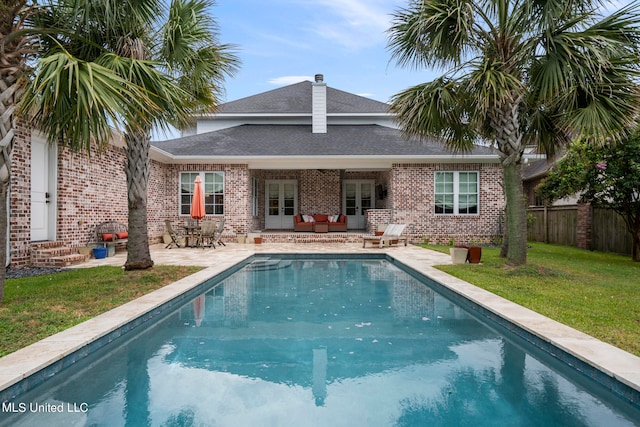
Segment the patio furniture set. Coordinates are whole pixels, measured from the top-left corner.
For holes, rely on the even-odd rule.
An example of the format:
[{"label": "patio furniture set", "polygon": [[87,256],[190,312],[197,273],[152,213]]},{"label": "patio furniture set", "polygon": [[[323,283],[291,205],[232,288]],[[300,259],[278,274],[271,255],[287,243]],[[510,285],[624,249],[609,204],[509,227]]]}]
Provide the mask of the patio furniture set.
[{"label": "patio furniture set", "polygon": [[181,227],[184,232],[179,234],[173,227],[170,220],[165,220],[166,231],[171,240],[164,248],[170,249],[174,246],[179,248],[183,247],[203,247],[201,248],[211,247],[216,248],[215,244],[226,246],[221,239],[224,228],[225,219],[215,220],[209,220],[205,219],[201,221],[191,219],[187,219]]}]

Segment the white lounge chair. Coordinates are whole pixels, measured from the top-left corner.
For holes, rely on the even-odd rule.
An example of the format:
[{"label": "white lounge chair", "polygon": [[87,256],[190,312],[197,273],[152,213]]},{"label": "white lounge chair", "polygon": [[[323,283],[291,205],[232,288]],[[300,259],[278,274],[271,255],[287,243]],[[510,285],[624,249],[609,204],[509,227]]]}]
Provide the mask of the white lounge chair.
[{"label": "white lounge chair", "polygon": [[363,236],[363,248],[365,247],[367,242],[371,242],[372,244],[377,243],[378,247],[383,247],[385,244],[390,246],[392,243],[396,243],[400,241],[404,241],[404,245],[407,246],[407,237],[401,235],[404,230],[407,224],[389,224],[382,235],[378,236]]}]

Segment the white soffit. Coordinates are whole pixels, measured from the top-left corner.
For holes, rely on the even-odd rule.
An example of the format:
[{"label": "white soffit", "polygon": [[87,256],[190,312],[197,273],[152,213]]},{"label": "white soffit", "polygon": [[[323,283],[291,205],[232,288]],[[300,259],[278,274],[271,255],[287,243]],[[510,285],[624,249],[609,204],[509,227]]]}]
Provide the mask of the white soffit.
[{"label": "white soffit", "polygon": [[267,156],[250,158],[243,156],[227,156],[223,157],[217,156],[175,156],[153,147],[151,151],[151,158],[162,163],[179,164],[247,164],[250,169],[275,169],[279,170],[286,169],[292,170],[299,169],[358,169],[367,170],[378,169],[382,170],[390,169],[393,164],[406,163],[497,163],[499,160],[497,156],[484,155],[480,156],[463,155],[453,156],[407,156],[397,157],[382,155],[376,156]]}]

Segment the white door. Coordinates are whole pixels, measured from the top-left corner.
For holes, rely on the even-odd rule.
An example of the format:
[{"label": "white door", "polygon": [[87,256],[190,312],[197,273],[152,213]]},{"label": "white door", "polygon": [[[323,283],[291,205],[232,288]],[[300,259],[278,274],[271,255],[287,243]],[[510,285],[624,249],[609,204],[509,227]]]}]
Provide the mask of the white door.
[{"label": "white door", "polygon": [[375,208],[374,188],[375,180],[345,180],[343,183],[343,201],[344,211],[348,221],[348,227],[351,229],[362,229],[366,228],[365,214],[368,209]]},{"label": "white door", "polygon": [[265,219],[265,229],[289,229],[293,228],[293,218],[297,211],[297,182],[288,180],[284,181],[280,180],[266,180],[266,199],[265,204],[266,208]]},{"label": "white door", "polygon": [[50,184],[51,164],[50,148],[45,139],[33,133],[31,140],[31,205],[30,228],[32,241],[52,240],[53,228],[51,215],[54,206]]}]

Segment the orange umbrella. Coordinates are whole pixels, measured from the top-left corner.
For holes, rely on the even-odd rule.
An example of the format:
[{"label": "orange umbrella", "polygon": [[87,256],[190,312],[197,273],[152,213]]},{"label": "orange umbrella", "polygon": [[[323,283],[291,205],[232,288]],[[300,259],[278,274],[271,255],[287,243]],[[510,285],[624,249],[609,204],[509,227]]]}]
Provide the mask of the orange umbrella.
[{"label": "orange umbrella", "polygon": [[204,197],[202,185],[199,175],[195,180],[194,184],[194,188],[190,214],[191,218],[198,220],[204,218],[206,214],[205,212]]}]

